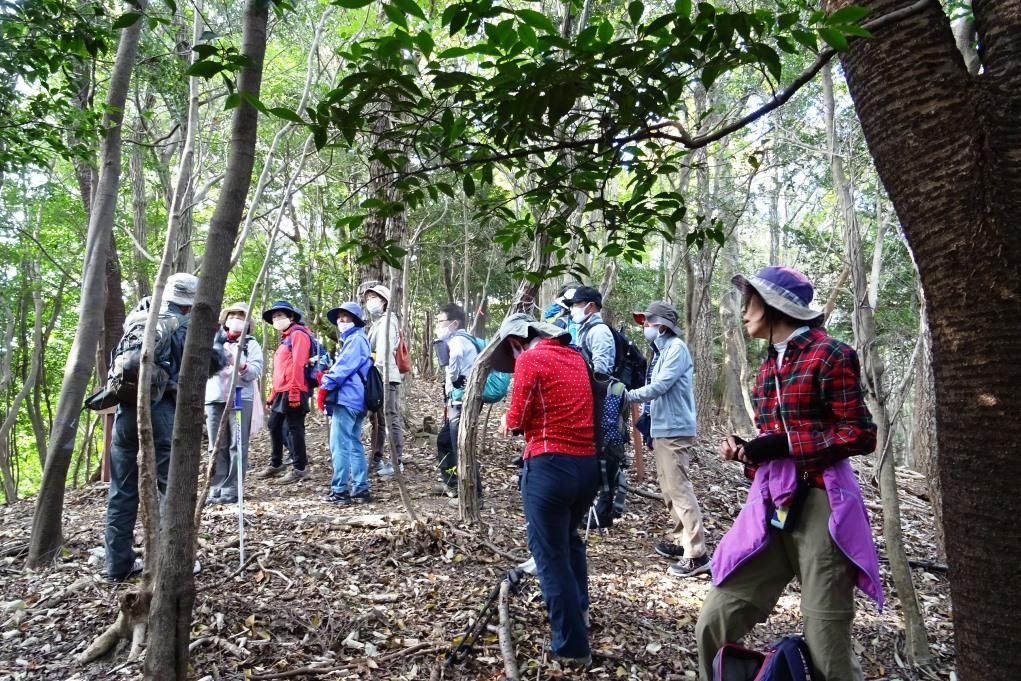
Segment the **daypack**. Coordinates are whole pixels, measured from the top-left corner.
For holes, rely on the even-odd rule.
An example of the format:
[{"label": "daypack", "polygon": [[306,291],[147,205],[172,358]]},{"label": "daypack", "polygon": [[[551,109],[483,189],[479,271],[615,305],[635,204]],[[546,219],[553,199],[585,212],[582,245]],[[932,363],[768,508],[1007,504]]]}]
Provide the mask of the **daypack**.
[{"label": "daypack", "polygon": [[736,644],[726,644],[720,648],[713,661],[713,681],[813,681],[808,650],[803,637],[794,635],[785,637],[776,642],[765,654],[745,648]]},{"label": "daypack", "polygon": [[[504,398],[508,391],[512,374],[498,371],[490,371],[483,389],[482,399],[483,403],[490,404],[498,402]],[[471,340],[475,344],[477,351],[482,352],[485,348],[488,342],[483,339],[475,337],[463,331],[459,331],[454,334]]]},{"label": "daypack", "polygon": [[[138,376],[141,362],[142,346],[148,314],[148,304],[142,302],[128,315],[124,323],[124,332],[112,354],[106,387],[90,397],[85,403],[86,408],[100,411],[116,405],[133,405],[137,403],[138,389]],[[173,368],[172,349],[172,340],[180,325],[179,317],[167,311],[158,315],[153,355],[153,366],[150,384],[151,401],[158,401],[162,396]]]},{"label": "daypack", "polygon": [[[309,358],[304,367],[304,378],[310,390],[319,386],[318,374],[328,371],[332,364],[332,358],[326,349],[306,326],[299,324],[295,324],[295,328],[308,336],[310,341]],[[291,339],[289,335],[281,343],[291,350]]]},{"label": "daypack", "polygon": [[[620,330],[602,321],[609,329],[613,337],[615,349],[614,364],[611,376],[625,385],[628,390],[637,389],[645,385],[647,366],[647,361],[644,355],[637,345]],[[591,357],[588,351],[583,348],[582,351],[587,363],[591,366]]]},{"label": "daypack", "polygon": [[395,362],[399,373],[404,374],[411,372],[412,368],[409,350],[403,330],[399,330],[399,340],[395,352]]},{"label": "daypack", "polygon": [[[598,379],[586,361],[593,398],[594,412],[594,443],[600,467],[600,493],[593,503],[593,508],[597,511],[594,518],[590,518],[591,527],[606,528],[611,527],[614,519],[619,518],[623,513],[626,488],[626,478],[623,472],[624,462],[620,460],[616,480],[610,480],[608,461],[609,457],[621,457],[627,437],[627,401],[625,397],[626,388],[623,383],[611,376],[605,379]],[[617,489],[610,508],[600,508],[600,502],[604,494],[609,492],[613,489]]]},{"label": "daypack", "polygon": [[364,376],[359,369],[358,374],[362,380],[364,388],[364,407],[366,412],[377,412],[383,407],[384,399],[384,389],[382,376],[370,357],[366,360],[370,365]]}]

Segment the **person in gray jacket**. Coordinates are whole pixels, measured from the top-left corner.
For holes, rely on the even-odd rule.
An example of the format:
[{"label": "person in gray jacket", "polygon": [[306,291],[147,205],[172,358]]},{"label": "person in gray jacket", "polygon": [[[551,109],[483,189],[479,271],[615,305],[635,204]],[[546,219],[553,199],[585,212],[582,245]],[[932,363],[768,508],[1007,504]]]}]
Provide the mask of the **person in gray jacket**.
[{"label": "person in gray jacket", "polygon": [[671,541],[660,542],[654,549],[661,555],[679,561],[669,568],[669,573],[686,577],[708,572],[711,564],[706,549],[701,510],[693,489],[689,472],[690,454],[696,432],[696,418],[693,390],[693,363],[688,348],[682,339],[676,309],[664,301],[652,301],[645,312],[634,312],[634,320],[643,326],[643,333],[653,347],[654,355],[646,385],[641,388],[627,392],[627,399],[632,402],[649,403],[650,429],[659,485],[674,522],[669,531]]},{"label": "person in gray jacket", "polygon": [[[254,409],[262,409],[262,399],[256,400],[256,382],[263,372],[264,360],[262,349],[251,332],[252,328],[247,304],[239,302],[222,309],[220,316],[220,325],[214,344],[222,344],[226,363],[222,369],[207,380],[205,399],[208,440],[213,462],[209,493],[205,504],[223,504],[236,503],[238,498],[238,442],[240,442],[241,475],[247,471],[249,442]],[[231,408],[225,413],[230,423],[214,453],[213,449],[226,405],[233,405],[233,395],[228,393],[235,363],[239,361],[237,386],[241,388],[241,421],[239,434],[235,411]],[[247,337],[245,352],[239,355],[241,343]]]},{"label": "person in gray jacket", "polygon": [[[370,321],[368,338],[374,362],[387,385],[387,415],[379,411],[370,414],[372,429],[372,456],[379,476],[389,476],[394,474],[393,465],[383,456],[387,437],[387,421],[394,430],[391,434],[398,461],[403,465],[404,438],[399,396],[399,391],[402,378],[396,362],[396,355],[400,337],[400,322],[396,313],[389,309],[391,294],[389,287],[377,283],[364,291],[364,306]],[[384,372],[384,354],[387,366]],[[386,331],[389,317],[389,333]]]},{"label": "person in gray jacket", "polygon": [[608,324],[601,317],[602,297],[599,291],[591,287],[582,286],[568,291],[564,295],[564,304],[569,308],[572,321],[577,325],[577,342],[590,366],[595,374],[608,376],[613,373],[616,363],[616,346],[613,333]]}]

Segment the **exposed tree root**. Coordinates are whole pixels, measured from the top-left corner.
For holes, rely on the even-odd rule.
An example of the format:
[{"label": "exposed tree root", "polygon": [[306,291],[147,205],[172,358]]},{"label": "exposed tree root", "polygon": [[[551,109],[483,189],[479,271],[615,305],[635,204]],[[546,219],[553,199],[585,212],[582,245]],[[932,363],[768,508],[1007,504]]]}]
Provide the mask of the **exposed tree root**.
[{"label": "exposed tree root", "polygon": [[152,593],[140,591],[129,591],[120,598],[120,608],[115,622],[93,640],[87,649],[78,656],[78,663],[87,664],[107,654],[116,647],[122,639],[130,641],[129,661],[139,659],[144,644],[148,615],[148,608]]}]

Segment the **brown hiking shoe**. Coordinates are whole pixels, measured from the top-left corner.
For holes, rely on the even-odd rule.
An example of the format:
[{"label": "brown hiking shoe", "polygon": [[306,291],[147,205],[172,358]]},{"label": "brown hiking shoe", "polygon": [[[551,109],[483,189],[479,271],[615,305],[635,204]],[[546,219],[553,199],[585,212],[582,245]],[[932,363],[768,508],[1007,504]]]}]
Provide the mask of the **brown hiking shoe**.
[{"label": "brown hiking shoe", "polygon": [[256,478],[265,479],[276,477],[282,475],[284,472],[284,466],[279,466],[275,467],[271,465],[268,465],[254,474]]},{"label": "brown hiking shoe", "polygon": [[275,484],[282,485],[287,485],[296,483],[308,476],[308,472],[304,470],[292,469]]}]

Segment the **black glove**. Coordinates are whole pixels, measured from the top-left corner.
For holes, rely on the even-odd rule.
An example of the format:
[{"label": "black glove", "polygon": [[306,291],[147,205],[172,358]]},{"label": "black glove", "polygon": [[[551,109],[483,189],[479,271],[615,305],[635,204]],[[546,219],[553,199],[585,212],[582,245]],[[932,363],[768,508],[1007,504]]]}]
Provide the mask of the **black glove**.
[{"label": "black glove", "polygon": [[786,434],[776,434],[764,435],[744,443],[744,455],[755,464],[759,464],[772,460],[786,457],[790,455],[788,438]]},{"label": "black glove", "polygon": [[464,389],[466,385],[466,376],[461,376],[456,380],[452,382],[452,387],[456,389]]}]

